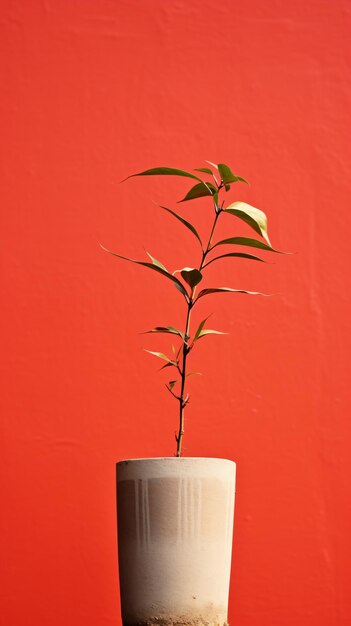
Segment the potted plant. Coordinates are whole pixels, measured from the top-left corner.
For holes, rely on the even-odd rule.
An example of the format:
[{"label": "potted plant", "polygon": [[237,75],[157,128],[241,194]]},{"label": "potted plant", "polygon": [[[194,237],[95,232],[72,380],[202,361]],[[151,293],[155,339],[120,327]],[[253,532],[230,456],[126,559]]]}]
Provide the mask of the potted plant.
[{"label": "potted plant", "polygon": [[[189,371],[189,360],[198,341],[206,335],[223,333],[206,327],[207,317],[192,328],[191,315],[199,300],[213,293],[241,293],[258,295],[258,293],[229,287],[201,287],[208,265],[226,258],[242,258],[253,261],[264,261],[256,254],[256,250],[275,252],[268,239],[266,215],[262,211],[244,202],[236,201],[226,206],[223,197],[235,183],[248,183],[224,164],[214,164],[209,162],[209,166],[193,170],[201,175],[174,168],[164,167],[153,168],[128,177],[162,175],[178,176],[192,179],[192,186],[182,201],[187,202],[197,198],[209,199],[212,206],[213,219],[207,242],[203,242],[195,226],[169,207],[161,206],[192,233],[200,250],[198,267],[185,267],[171,272],[159,261],[149,254],[149,259],[144,261],[135,260],[101,248],[117,257],[140,265],[161,274],[178,290],[185,309],[185,326],[180,329],[170,326],[158,326],[146,332],[168,334],[180,342],[170,355],[159,352],[149,352],[163,361],[163,367],[173,373],[166,387],[178,404],[179,423],[174,457],[126,460],[117,463],[118,542],[122,616],[124,626],[145,625],[196,625],[222,626],[227,623],[228,599],[230,575],[235,485],[235,464],[232,460],[207,458],[187,458],[182,456],[185,412],[189,399],[186,387],[188,377],[196,372]],[[253,229],[255,237],[234,236],[215,241],[216,224],[224,213],[243,221]]]}]

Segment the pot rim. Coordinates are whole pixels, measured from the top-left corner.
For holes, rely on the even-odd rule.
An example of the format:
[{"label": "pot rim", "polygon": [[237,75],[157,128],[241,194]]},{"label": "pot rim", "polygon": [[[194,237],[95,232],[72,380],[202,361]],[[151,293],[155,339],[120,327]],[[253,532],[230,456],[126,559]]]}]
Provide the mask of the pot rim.
[{"label": "pot rim", "polygon": [[116,462],[116,465],[123,463],[129,462],[152,461],[173,461],[177,462],[192,461],[222,461],[232,463],[236,465],[235,461],[226,458],[218,457],[187,457],[165,456],[159,457],[144,457],[134,458],[122,459]]}]

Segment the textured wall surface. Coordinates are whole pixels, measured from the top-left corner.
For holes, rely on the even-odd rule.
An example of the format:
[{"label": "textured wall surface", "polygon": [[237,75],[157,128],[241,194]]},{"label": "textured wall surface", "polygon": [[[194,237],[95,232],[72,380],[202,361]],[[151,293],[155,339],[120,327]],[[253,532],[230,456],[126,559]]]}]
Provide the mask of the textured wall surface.
[{"label": "textured wall surface", "polygon": [[[189,381],[191,395],[184,442],[186,455],[229,457],[239,464],[230,613],[231,626],[349,626],[351,622],[351,548],[349,328],[350,132],[350,53],[351,5],[349,0],[247,0],[243,4],[232,0],[1,0],[1,41],[1,260],[3,291],[1,334],[1,553],[0,622],[5,626],[99,626],[120,625],[116,557],[114,461],[122,458],[173,455],[177,417],[175,401],[167,393],[156,359],[142,350],[169,350],[167,338],[138,334],[154,325],[183,323],[181,295],[160,276],[105,255],[96,242],[135,258],[143,258],[145,248],[173,269],[198,262],[191,235],[154,204],[166,204],[197,224],[204,237],[209,229],[208,202],[199,200],[175,207],[190,185],[184,179],[134,179],[118,185],[126,175],[158,164],[190,169],[204,165],[204,159],[227,163],[252,183],[231,188],[230,200],[242,199],[268,212],[272,244],[295,255],[274,257],[272,265],[226,259],[209,269],[209,283],[274,293],[273,299],[230,294],[209,297],[199,308],[197,320],[213,312],[211,326],[231,334],[201,340],[192,365],[204,374]],[[231,235],[249,233],[233,222]]]}]

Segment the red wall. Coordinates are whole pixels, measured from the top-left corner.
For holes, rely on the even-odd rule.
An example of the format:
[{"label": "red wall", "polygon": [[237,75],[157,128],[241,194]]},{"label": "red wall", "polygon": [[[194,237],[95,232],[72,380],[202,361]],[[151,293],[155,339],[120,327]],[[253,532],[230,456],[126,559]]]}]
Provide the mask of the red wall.
[{"label": "red wall", "polygon": [[[228,163],[252,184],[231,189],[230,200],[243,199],[268,212],[272,244],[297,254],[275,257],[271,265],[229,260],[211,266],[211,283],[278,294],[272,298],[225,295],[204,299],[196,319],[214,311],[210,325],[231,334],[201,340],[192,364],[205,375],[189,380],[192,396],[186,426],[185,453],[192,456],[225,456],[238,462],[238,484],[230,617],[232,626],[345,626],[351,624],[350,561],[350,411],[348,370],[350,350],[349,314],[350,162],[350,2],[343,0],[247,0],[243,2],[204,0],[3,0],[1,4],[1,83],[2,259],[4,294],[2,309],[2,388],[1,499],[4,510],[0,524],[2,570],[0,623],[6,626],[99,626],[120,624],[116,564],[114,462],[120,458],[173,455],[177,419],[175,402],[165,391],[157,361],[142,349],[167,349],[167,340],[138,333],[155,325],[182,323],[181,296],[163,278],[108,256],[99,249],[97,241],[121,253],[142,259],[145,248],[173,269],[194,263],[194,239],[153,202],[173,207],[190,185],[183,179],[135,179],[118,185],[127,174],[160,164],[189,169],[204,166],[204,159]],[[206,200],[177,206],[205,235],[209,226]]]}]

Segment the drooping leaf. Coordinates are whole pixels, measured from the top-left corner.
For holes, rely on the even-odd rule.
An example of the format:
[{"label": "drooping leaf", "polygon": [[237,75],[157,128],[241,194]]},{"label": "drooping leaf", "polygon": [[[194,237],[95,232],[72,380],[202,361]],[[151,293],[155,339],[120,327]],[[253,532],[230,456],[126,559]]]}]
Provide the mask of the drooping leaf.
[{"label": "drooping leaf", "polygon": [[183,286],[180,282],[178,283],[175,282],[174,285],[180,293],[182,293],[183,296],[185,291],[186,294],[186,301],[189,302],[189,298],[187,293]]},{"label": "drooping leaf", "polygon": [[121,182],[123,182],[132,177],[142,176],[159,175],[173,175],[186,177],[194,179],[203,182],[201,178],[189,172],[180,169],[167,167],[155,167],[157,168],[152,168],[129,176]]},{"label": "drooping leaf", "polygon": [[269,294],[263,294],[263,293],[244,290],[240,289],[224,288],[209,288],[201,291],[197,297],[195,301],[196,301],[200,298],[206,295],[222,292],[241,293],[252,295],[259,295],[266,296]]},{"label": "drooping leaf", "polygon": [[243,178],[239,176],[236,176],[226,164],[218,164],[218,170],[222,181],[225,185],[229,183],[233,183],[239,181],[243,182],[247,184],[249,183]]},{"label": "drooping leaf", "polygon": [[192,187],[183,199],[178,202],[183,202],[202,197],[207,196],[213,196],[217,191],[216,187],[211,183],[207,183],[201,182]]},{"label": "drooping leaf", "polygon": [[200,271],[198,270],[199,269],[186,267],[181,270],[179,270],[182,277],[187,284],[192,288],[196,286],[202,279],[202,275]]},{"label": "drooping leaf", "polygon": [[144,334],[165,333],[174,334],[180,336],[184,341],[184,333],[177,329],[171,326],[163,327],[164,326],[159,326],[147,331],[146,330]]},{"label": "drooping leaf", "polygon": [[200,243],[202,248],[202,243],[201,239],[194,226],[189,222],[169,208],[162,206],[160,207],[171,214],[188,228],[196,237]]},{"label": "drooping leaf", "polygon": [[269,245],[271,245],[269,239],[267,229],[267,218],[265,214],[262,210],[256,208],[244,202],[238,201],[228,206],[224,211],[224,213],[228,213],[235,216],[244,221],[260,235],[264,238]]},{"label": "drooping leaf", "polygon": [[215,257],[206,263],[203,267],[206,267],[211,263],[217,260],[228,257],[237,257],[242,258],[259,261],[265,263],[265,261],[257,256],[245,253],[228,253]]},{"label": "drooping leaf", "polygon": [[147,350],[145,348],[145,351],[163,360],[168,361],[166,362],[170,365],[176,365],[175,362],[170,359],[164,354],[160,352],[158,352]]},{"label": "drooping leaf", "polygon": [[274,249],[269,245],[255,239],[243,237],[231,237],[233,238],[228,238],[220,241],[213,245],[212,249],[219,245],[226,245],[232,244],[252,247],[259,248],[265,250],[283,254],[283,253],[279,251]]},{"label": "drooping leaf", "polygon": [[204,167],[205,168],[194,168],[196,172],[197,171],[202,172],[202,173],[206,173],[212,175],[212,170],[208,168]]},{"label": "drooping leaf", "polygon": [[106,248],[101,244],[99,244],[102,249],[107,252],[117,257],[131,262],[151,269],[159,273],[167,278],[173,282],[173,283],[182,294],[185,298],[188,303],[189,301],[189,297],[186,290],[182,284],[174,275],[169,273],[169,272],[158,265],[151,263],[134,260],[124,256],[118,254],[111,251]]},{"label": "drooping leaf", "polygon": [[162,269],[167,272],[167,270],[165,266],[159,261],[155,258],[149,253],[146,251],[147,254],[151,260],[153,265],[154,265]]}]

